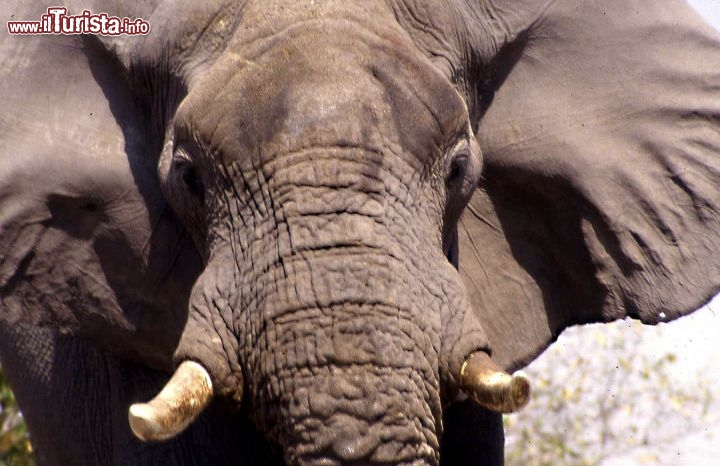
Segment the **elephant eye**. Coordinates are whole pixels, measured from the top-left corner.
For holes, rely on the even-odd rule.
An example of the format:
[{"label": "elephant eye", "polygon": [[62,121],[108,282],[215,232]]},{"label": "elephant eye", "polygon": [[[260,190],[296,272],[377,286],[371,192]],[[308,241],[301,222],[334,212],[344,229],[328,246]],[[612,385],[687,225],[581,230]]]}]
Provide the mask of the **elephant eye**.
[{"label": "elephant eye", "polygon": [[462,142],[455,149],[451,151],[446,168],[446,176],[445,180],[446,188],[450,191],[454,191],[464,182],[469,170],[472,156],[466,143]]},{"label": "elephant eye", "polygon": [[459,157],[454,157],[450,164],[448,172],[446,176],[446,187],[451,190],[464,176],[465,170],[466,172],[467,158],[461,156]]},{"label": "elephant eye", "polygon": [[482,165],[480,148],[475,139],[471,136],[458,142],[448,153],[445,163],[445,184],[447,192],[447,210],[452,220],[456,218],[471,198],[479,181],[480,173]]},{"label": "elephant eye", "polygon": [[205,189],[202,179],[198,170],[194,163],[190,160],[186,158],[178,158],[174,160],[174,167],[178,177],[182,182],[186,190],[196,197],[200,198],[201,202],[204,198],[204,193]]}]

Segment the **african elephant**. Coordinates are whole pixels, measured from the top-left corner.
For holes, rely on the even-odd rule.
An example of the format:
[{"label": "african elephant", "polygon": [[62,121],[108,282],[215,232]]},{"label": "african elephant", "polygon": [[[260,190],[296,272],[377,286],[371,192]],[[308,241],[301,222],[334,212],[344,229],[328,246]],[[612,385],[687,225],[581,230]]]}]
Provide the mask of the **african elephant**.
[{"label": "african elephant", "polygon": [[[635,317],[649,324],[671,320],[697,308],[720,290],[720,37],[681,0],[537,1],[270,0],[71,1],[67,9],[147,20],[149,35],[12,35],[2,32],[0,74],[0,357],[28,422],[39,465],[415,464],[420,465],[502,464],[503,435],[500,412],[516,409],[528,399],[527,379],[511,373],[538,356],[567,325]],[[48,5],[13,0],[3,11],[17,20],[39,20]]]}]

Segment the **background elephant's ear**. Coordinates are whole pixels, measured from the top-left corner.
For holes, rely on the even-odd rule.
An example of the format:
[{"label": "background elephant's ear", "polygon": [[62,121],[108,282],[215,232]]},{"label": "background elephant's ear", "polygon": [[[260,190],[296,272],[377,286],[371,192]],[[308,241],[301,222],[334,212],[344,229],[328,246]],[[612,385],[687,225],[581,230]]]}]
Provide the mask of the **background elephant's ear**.
[{"label": "background elephant's ear", "polygon": [[[94,36],[34,35],[10,35],[4,26],[0,32],[0,170],[0,321],[47,326],[80,336],[102,334],[102,344],[131,355],[142,355],[155,365],[169,365],[171,354],[184,322],[186,298],[199,265],[198,254],[161,196],[157,179],[155,153],[161,141],[152,140],[148,110],[132,90],[125,70],[117,58]],[[46,7],[32,2],[25,2],[12,11],[16,20],[39,20]]]},{"label": "background elephant's ear", "polygon": [[705,23],[683,0],[584,2],[560,0],[547,5],[539,16],[529,17],[524,28],[504,35],[511,38],[488,66],[487,92],[477,132],[485,157],[484,185],[478,190],[460,224],[460,269],[490,337],[497,359],[512,369],[536,357],[564,327],[576,323],[607,321],[631,315],[649,324],[670,320],[698,308],[720,290],[720,34]]}]

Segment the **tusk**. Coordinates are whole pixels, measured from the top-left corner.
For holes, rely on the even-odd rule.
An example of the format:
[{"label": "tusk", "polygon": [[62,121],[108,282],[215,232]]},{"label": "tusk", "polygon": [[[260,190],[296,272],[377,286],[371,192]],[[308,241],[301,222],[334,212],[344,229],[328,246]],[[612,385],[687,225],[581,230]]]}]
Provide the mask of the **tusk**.
[{"label": "tusk", "polygon": [[530,383],[526,375],[520,372],[510,375],[505,372],[492,360],[488,354],[481,350],[470,355],[463,364],[460,375],[462,389],[479,405],[492,411],[503,413],[509,413],[517,411],[526,405],[530,399],[531,393]]},{"label": "tusk", "polygon": [[184,430],[209,404],[212,398],[213,392],[211,377],[202,365],[192,361],[184,361],[179,366],[172,377],[158,395],[149,402],[133,404],[129,410],[129,424],[136,437],[143,441],[160,441],[172,438]]}]

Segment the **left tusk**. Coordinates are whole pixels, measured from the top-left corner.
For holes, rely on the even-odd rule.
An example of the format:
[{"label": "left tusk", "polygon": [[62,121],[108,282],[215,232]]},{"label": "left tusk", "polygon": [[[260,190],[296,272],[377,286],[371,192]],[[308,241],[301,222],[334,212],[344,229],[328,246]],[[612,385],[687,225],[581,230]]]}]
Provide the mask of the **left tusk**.
[{"label": "left tusk", "polygon": [[529,380],[523,373],[517,373],[513,375],[509,375],[494,362],[486,352],[478,351],[469,356],[462,365],[460,376],[462,389],[479,405],[492,411],[503,413],[509,413],[517,411],[523,407],[529,402],[531,395],[531,388]]},{"label": "left tusk", "polygon": [[185,361],[180,364],[172,377],[158,395],[149,402],[133,404],[129,410],[129,420],[131,429],[137,438],[143,441],[161,441],[175,437],[197,418],[200,413],[209,405],[212,399],[213,391],[211,378],[203,366],[193,361]]}]

